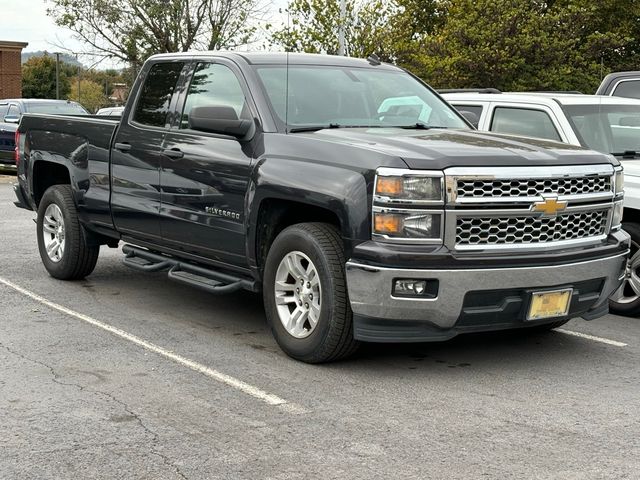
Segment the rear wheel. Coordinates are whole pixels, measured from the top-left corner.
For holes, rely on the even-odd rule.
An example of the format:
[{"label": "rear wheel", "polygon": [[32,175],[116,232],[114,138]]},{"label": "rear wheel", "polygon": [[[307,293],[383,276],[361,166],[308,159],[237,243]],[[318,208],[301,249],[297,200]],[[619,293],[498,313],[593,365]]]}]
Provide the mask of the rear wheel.
[{"label": "rear wheel", "polygon": [[640,223],[624,222],[623,229],[629,233],[631,237],[631,251],[626,267],[625,277],[621,285],[610,297],[610,310],[614,313],[621,315],[635,316],[640,314]]},{"label": "rear wheel", "polygon": [[276,340],[283,351],[293,358],[309,363],[319,363],[337,360],[353,353],[359,344],[353,339],[352,313],[348,299],[345,276],[345,261],[342,241],[336,228],[329,224],[317,223],[304,223],[291,226],[282,231],[272,244],[266,259],[263,287],[264,302],[267,319]]},{"label": "rear wheel", "polygon": [[58,279],[69,280],[83,279],[94,270],[99,253],[99,246],[88,244],[85,232],[79,221],[71,187],[67,185],[55,185],[46,190],[39,204],[37,220],[38,244],[40,254],[43,264],[50,275]]}]

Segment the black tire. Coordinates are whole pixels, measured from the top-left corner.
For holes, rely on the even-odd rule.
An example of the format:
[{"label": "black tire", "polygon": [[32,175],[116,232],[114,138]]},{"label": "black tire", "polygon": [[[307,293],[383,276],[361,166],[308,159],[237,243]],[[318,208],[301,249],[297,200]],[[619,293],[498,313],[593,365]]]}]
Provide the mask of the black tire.
[{"label": "black tire", "polygon": [[[636,270],[640,275],[640,224],[632,222],[623,222],[622,228],[630,234],[631,238],[631,250],[628,262],[628,267]],[[610,311],[618,315],[631,316],[636,316],[640,315],[640,294],[635,300],[629,301],[616,301],[612,299],[609,300]],[[622,291],[626,298],[631,298],[635,294],[628,283],[625,278],[625,284]]]},{"label": "black tire", "polygon": [[[263,293],[266,316],[274,337],[283,351],[293,358],[308,363],[320,363],[334,361],[347,357],[355,352],[359,344],[353,337],[353,317],[348,297],[345,273],[345,258],[342,240],[336,228],[330,224],[318,223],[303,223],[288,227],[279,234],[271,246],[266,259],[263,282]],[[307,338],[296,338],[286,330],[279,316],[276,304],[275,283],[277,270],[284,257],[291,252],[303,252],[313,263],[316,268],[321,285],[321,307],[318,322]]]},{"label": "black tire", "polygon": [[[84,278],[94,270],[99,254],[99,246],[88,244],[85,232],[79,221],[76,207],[70,185],[55,185],[46,190],[39,204],[37,219],[37,231],[38,247],[43,264],[50,275],[55,278],[65,280],[76,280]],[[55,205],[60,209],[64,223],[64,247],[59,261],[53,261],[49,256],[45,247],[44,228],[45,213],[50,205]]]}]

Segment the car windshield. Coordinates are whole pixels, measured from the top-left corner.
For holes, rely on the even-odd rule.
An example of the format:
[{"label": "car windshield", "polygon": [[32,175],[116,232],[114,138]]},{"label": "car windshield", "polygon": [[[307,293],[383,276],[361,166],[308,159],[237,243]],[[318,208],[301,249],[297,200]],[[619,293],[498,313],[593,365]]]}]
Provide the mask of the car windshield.
[{"label": "car windshield", "polygon": [[320,128],[377,127],[435,128],[469,129],[469,127],[452,108],[421,83],[408,74],[399,70],[329,66],[290,65],[288,73],[285,65],[271,66],[258,66],[256,70],[276,115],[289,131]]},{"label": "car windshield", "polygon": [[28,113],[47,114],[74,115],[88,115],[88,112],[80,105],[76,103],[61,101],[63,102],[29,103],[27,106]]},{"label": "car windshield", "polygon": [[581,139],[583,146],[605,153],[622,154],[626,152],[640,152],[640,104],[622,104],[618,105],[568,105],[563,107]]}]

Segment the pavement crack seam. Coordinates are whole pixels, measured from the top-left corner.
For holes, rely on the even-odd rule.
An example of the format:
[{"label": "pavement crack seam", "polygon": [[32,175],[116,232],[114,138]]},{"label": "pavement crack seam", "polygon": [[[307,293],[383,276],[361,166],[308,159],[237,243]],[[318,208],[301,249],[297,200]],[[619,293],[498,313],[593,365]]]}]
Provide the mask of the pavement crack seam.
[{"label": "pavement crack seam", "polygon": [[48,369],[54,383],[63,386],[73,387],[84,393],[89,393],[93,395],[101,395],[107,398],[121,406],[125,412],[135,419],[139,426],[144,430],[146,434],[152,437],[152,446],[150,453],[160,458],[165,465],[174,470],[179,477],[186,480],[188,479],[177,464],[176,464],[166,455],[158,451],[159,434],[148,426],[136,412],[131,409],[127,403],[119,399],[110,393],[95,389],[90,389],[83,385],[76,383],[62,381],[60,376],[53,367],[39,360],[34,359],[23,354],[15,350],[0,342],[0,347],[4,349],[11,354],[26,361],[36,364]]}]

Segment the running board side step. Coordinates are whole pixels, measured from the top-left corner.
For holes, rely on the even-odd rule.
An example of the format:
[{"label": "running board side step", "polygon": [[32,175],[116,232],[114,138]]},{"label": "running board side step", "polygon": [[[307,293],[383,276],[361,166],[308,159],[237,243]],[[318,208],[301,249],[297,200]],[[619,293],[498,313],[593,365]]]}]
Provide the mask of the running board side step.
[{"label": "running board side step", "polygon": [[184,262],[130,245],[123,245],[123,251],[125,255],[123,262],[128,267],[145,272],[153,272],[168,271],[168,278],[175,281],[200,289],[212,294],[220,295],[235,292],[243,289],[255,292],[258,290],[256,282],[238,277],[225,273]]}]

